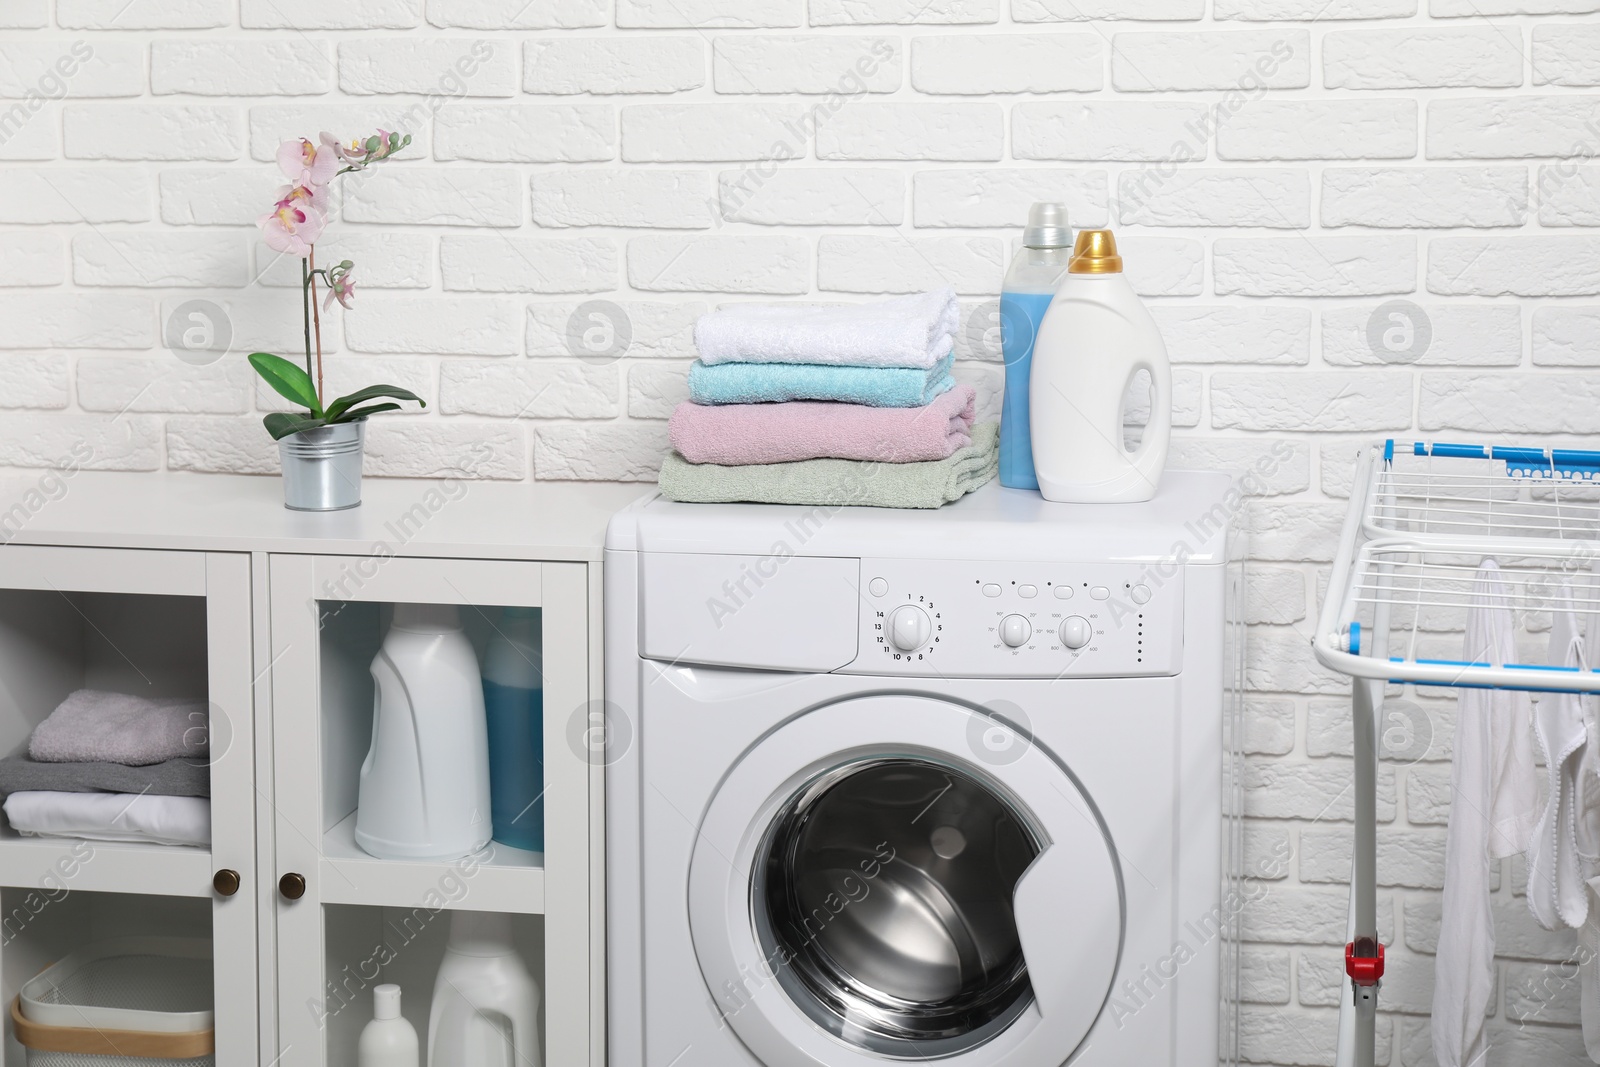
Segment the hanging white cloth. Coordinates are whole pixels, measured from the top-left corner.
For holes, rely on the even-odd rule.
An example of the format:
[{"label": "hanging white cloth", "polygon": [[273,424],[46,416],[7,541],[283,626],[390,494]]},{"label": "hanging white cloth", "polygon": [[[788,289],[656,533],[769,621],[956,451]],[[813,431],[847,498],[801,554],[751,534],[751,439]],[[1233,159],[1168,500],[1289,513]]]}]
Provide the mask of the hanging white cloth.
[{"label": "hanging white cloth", "polygon": [[[1587,870],[1579,848],[1578,825],[1583,803],[1581,772],[1584,766],[1588,741],[1583,694],[1548,692],[1537,695],[1534,713],[1535,732],[1546,763],[1547,786],[1545,806],[1538,823],[1528,858],[1528,903],[1533,917],[1546,929],[1583,927],[1588,914]],[[1581,669],[1585,649],[1573,609],[1571,585],[1564,583],[1558,591],[1552,621],[1549,664]]]},{"label": "hanging white cloth", "polygon": [[[1580,1010],[1586,1050],[1593,1061],[1600,1064],[1600,857],[1600,766],[1600,697],[1592,694],[1582,698],[1587,741],[1580,772],[1582,804],[1578,821],[1579,848],[1585,862],[1589,895],[1588,918],[1580,932]],[[1581,668],[1592,671],[1600,662],[1600,617],[1592,612],[1588,615]],[[1586,588],[1590,609],[1600,606],[1600,576],[1591,573]]]},{"label": "hanging white cloth", "polygon": [[[1458,698],[1458,718],[1452,768],[1452,804],[1448,822],[1442,920],[1436,964],[1431,1030],[1434,1055],[1440,1067],[1481,1067],[1485,1053],[1484,1020],[1495,987],[1495,931],[1490,903],[1492,861],[1527,850],[1539,812],[1537,771],[1532,753],[1532,709],[1526,692],[1462,688]],[[1465,660],[1497,666],[1514,661],[1514,621],[1509,593],[1495,561],[1486,559],[1475,576],[1466,629]]]}]

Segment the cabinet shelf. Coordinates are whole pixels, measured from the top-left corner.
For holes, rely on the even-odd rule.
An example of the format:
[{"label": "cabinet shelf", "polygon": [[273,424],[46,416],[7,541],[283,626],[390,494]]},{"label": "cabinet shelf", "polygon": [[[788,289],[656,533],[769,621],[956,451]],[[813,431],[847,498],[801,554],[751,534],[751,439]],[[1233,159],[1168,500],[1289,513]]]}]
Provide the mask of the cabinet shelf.
[{"label": "cabinet shelf", "polygon": [[64,838],[23,837],[7,829],[0,836],[0,886],[23,889],[64,887],[67,891],[116,892],[155,896],[212,897],[213,858],[209,849],[169,845],[76,840]]},{"label": "cabinet shelf", "polygon": [[451,862],[377,859],[364,852],[354,840],[355,813],[351,814],[324,835],[320,868],[320,898],[326,903],[410,908],[428,905],[453,909],[542,915],[545,909],[545,883],[542,854],[515,849],[495,842],[481,854]]}]

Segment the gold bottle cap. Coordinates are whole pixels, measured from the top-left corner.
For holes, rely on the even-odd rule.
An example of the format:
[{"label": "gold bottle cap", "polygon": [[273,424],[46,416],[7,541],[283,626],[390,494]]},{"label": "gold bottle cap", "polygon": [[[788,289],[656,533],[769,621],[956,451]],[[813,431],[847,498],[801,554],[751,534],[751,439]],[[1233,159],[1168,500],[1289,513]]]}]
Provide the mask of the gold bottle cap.
[{"label": "gold bottle cap", "polygon": [[1074,252],[1069,264],[1069,274],[1101,274],[1122,273],[1123,261],[1118,253],[1115,238],[1111,230],[1084,230],[1077,235]]}]

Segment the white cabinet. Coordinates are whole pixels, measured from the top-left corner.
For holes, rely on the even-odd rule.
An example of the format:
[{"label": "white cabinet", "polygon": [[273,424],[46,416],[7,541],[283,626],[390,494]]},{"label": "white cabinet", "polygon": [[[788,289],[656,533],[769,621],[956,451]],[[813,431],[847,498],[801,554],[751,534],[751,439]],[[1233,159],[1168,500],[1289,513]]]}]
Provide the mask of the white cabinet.
[{"label": "white cabinet", "polygon": [[[370,482],[365,507],[339,515],[307,516],[283,511],[272,479],[167,475],[130,477],[84,474],[0,550],[0,756],[22,751],[33,728],[69,691],[83,686],[155,695],[207,694],[213,828],[211,849],[23,838],[0,821],[0,980],[8,1006],[24,980],[77,946],[116,935],[157,933],[211,938],[216,962],[217,1063],[223,1067],[350,1067],[377,983],[401,983],[405,1011],[424,1038],[434,980],[453,911],[509,913],[516,942],[542,986],[543,1062],[551,1067],[603,1064],[603,770],[586,733],[600,700],[600,559],[605,517],[638,494],[625,487],[539,488],[475,485],[417,524],[415,501],[437,496],[432,483]],[[358,772],[371,738],[373,688],[369,667],[395,604],[455,604],[480,656],[503,607],[539,608],[542,617],[545,852],[526,852],[495,844],[478,855],[446,863],[375,860],[354,843]],[[24,1058],[8,1027],[2,1067],[21,1067]],[[410,516],[403,540],[386,517]]]}]

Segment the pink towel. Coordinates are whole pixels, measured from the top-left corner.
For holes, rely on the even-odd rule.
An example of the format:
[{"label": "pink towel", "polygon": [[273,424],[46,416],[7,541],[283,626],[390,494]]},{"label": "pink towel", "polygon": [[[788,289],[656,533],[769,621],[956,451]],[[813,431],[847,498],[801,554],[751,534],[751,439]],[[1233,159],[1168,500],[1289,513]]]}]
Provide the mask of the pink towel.
[{"label": "pink towel", "polygon": [[673,447],[688,462],[727,465],[767,464],[826,458],[901,463],[941,460],[970,445],[976,392],[972,385],[958,385],[922,408],[889,408],[831,402],[803,401],[770,404],[704,405],[682,402],[672,415],[668,429]]}]

